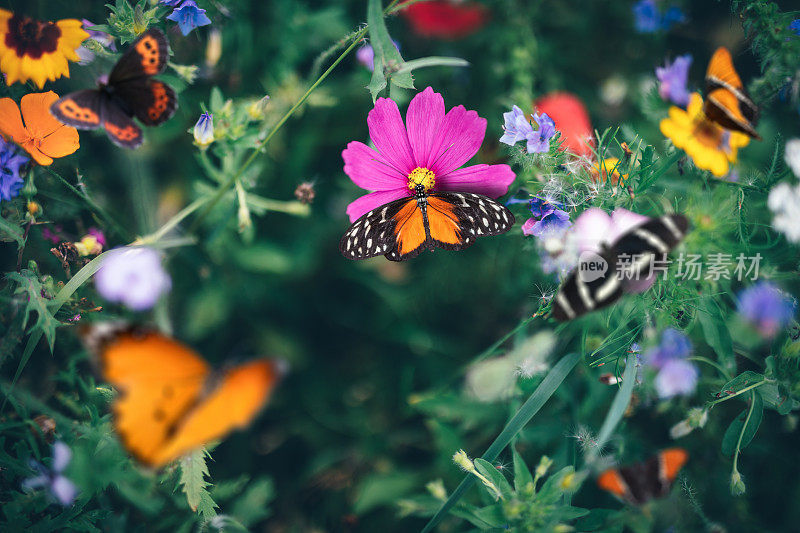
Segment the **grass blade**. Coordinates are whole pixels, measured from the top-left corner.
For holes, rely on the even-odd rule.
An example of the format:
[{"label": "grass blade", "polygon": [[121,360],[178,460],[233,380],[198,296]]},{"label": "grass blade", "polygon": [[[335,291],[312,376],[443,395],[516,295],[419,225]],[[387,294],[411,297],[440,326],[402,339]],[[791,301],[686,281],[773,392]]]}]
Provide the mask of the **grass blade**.
[{"label": "grass blade", "polygon": [[[523,427],[531,420],[557,389],[576,364],[580,358],[580,354],[574,353],[562,358],[553,368],[505,427],[481,457],[481,459],[491,462],[495,460],[499,454],[512,440]],[[421,533],[428,533],[438,524],[476,480],[475,476],[467,475],[452,494],[425,526]]]}]

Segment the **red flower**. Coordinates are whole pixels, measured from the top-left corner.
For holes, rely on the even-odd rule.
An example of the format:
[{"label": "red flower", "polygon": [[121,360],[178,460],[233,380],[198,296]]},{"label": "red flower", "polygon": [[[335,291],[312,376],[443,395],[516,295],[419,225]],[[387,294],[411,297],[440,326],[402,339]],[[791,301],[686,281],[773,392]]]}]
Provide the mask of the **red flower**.
[{"label": "red flower", "polygon": [[433,0],[413,4],[402,10],[402,14],[407,18],[415,32],[422,36],[453,40],[468,36],[478,31],[485,24],[489,17],[488,9],[481,4],[467,1],[458,3],[446,0]]},{"label": "red flower", "polygon": [[539,98],[534,104],[535,109],[540,113],[545,113],[553,119],[556,129],[561,133],[562,149],[567,149],[577,155],[588,156],[592,153],[590,146],[593,136],[593,131],[590,119],[586,108],[580,99],[571,93],[561,92],[554,92]]}]

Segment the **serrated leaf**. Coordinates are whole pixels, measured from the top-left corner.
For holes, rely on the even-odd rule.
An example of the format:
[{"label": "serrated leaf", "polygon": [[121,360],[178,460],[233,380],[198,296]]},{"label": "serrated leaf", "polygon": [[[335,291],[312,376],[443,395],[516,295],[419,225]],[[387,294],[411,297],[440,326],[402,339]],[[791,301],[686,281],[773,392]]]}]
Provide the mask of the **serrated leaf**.
[{"label": "serrated leaf", "polygon": [[[392,40],[385,24],[383,8],[381,0],[369,0],[367,14],[367,20],[369,28],[370,42],[374,51],[374,69],[371,81],[367,87],[371,94],[374,102],[378,96],[387,86],[389,82],[398,87],[408,89],[414,89],[413,76],[410,71],[402,72],[397,72],[405,62]],[[385,78],[388,73],[389,79]]]},{"label": "serrated leaf", "polygon": [[3,240],[12,240],[16,241],[19,249],[23,247],[25,242],[23,230],[20,227],[0,217],[0,235]]},{"label": "serrated leaf", "polygon": [[28,297],[22,327],[26,329],[31,313],[35,312],[37,316],[36,322],[31,328],[28,333],[32,335],[39,331],[44,334],[48,342],[51,352],[53,351],[56,329],[60,324],[50,310],[48,305],[50,301],[43,296],[43,287],[35,272],[25,269],[18,272],[12,272],[7,274],[6,278],[18,284],[14,294],[24,294]]},{"label": "serrated leaf", "polygon": [[205,479],[208,474],[208,468],[206,462],[208,452],[201,448],[183,457],[179,462],[180,470],[179,486],[186,495],[188,506],[207,520],[216,516],[218,506],[214,501],[208,491],[209,484]]},{"label": "serrated leaf", "polygon": [[[735,451],[741,434],[741,443],[738,445],[740,450],[744,449],[752,440],[761,422],[763,415],[763,402],[760,394],[753,394],[753,405],[749,420],[747,418],[750,408],[744,410],[733,420],[727,429],[723,437],[721,447],[723,454],[727,456],[733,455]],[[747,419],[747,427],[744,426]],[[744,427],[744,433],[742,433]]]}]

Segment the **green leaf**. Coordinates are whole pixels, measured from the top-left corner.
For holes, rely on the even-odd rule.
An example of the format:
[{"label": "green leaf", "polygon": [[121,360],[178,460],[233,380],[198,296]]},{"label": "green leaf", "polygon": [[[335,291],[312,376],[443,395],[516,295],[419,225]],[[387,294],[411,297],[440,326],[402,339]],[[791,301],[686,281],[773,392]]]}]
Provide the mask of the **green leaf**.
[{"label": "green leaf", "polygon": [[244,526],[251,526],[271,515],[271,510],[268,505],[276,496],[274,484],[269,478],[261,478],[250,483],[243,495],[236,499],[233,505],[232,515]]},{"label": "green leaf", "polygon": [[629,405],[635,383],[636,369],[636,362],[635,357],[628,357],[622,380],[622,385],[615,396],[613,401],[598,435],[596,446],[590,450],[587,459],[587,463],[593,461],[601,450],[622,418]]},{"label": "green leaf", "polygon": [[422,68],[439,66],[452,67],[466,67],[470,65],[469,62],[461,58],[454,57],[430,56],[429,57],[421,58],[405,62],[393,73],[396,75],[407,72],[411,72],[416,69]]},{"label": "green leaf", "polygon": [[724,455],[729,456],[735,453],[738,445],[739,450],[744,449],[752,440],[761,422],[763,415],[763,402],[760,394],[752,394],[754,403],[752,407],[752,411],[748,421],[748,414],[751,410],[749,407],[740,413],[731,423],[723,436],[721,448]]},{"label": "green leaf", "polygon": [[705,296],[699,307],[698,318],[706,341],[717,354],[720,361],[730,371],[734,365],[733,345],[730,332],[727,326],[727,322],[723,314],[715,300],[711,297]]},{"label": "green leaf", "polygon": [[410,70],[403,72],[396,72],[404,65],[404,60],[392,41],[385,23],[383,8],[381,0],[369,0],[367,14],[367,20],[369,29],[370,41],[374,51],[374,69],[371,81],[367,87],[371,94],[374,102],[378,96],[388,85],[387,74],[392,84],[401,88],[414,89],[413,78]]},{"label": "green leaf", "polygon": [[179,462],[180,470],[179,484],[186,495],[188,505],[191,509],[199,514],[205,519],[211,519],[217,515],[216,510],[218,506],[211,497],[208,491],[209,484],[204,478],[209,474],[206,460],[209,452],[202,448],[183,457]]},{"label": "green leaf", "polygon": [[25,245],[24,232],[20,227],[0,217],[0,236],[2,236],[2,240],[9,240],[8,238],[17,242],[18,248],[19,250]]},{"label": "green leaf", "polygon": [[412,490],[417,485],[418,481],[415,476],[399,472],[393,472],[385,474],[376,474],[366,477],[359,486],[357,498],[353,507],[353,512],[358,515],[365,513],[374,508],[379,506],[392,504]]},{"label": "green leaf", "polygon": [[[495,439],[481,458],[490,462],[496,459],[499,454],[511,441],[517,434],[536,414],[553,394],[577,363],[580,358],[580,353],[571,353],[558,361],[536,389]],[[477,479],[474,475],[467,475],[447,500],[425,526],[421,533],[428,533],[437,525]]]},{"label": "green leaf", "polygon": [[60,324],[49,308],[50,301],[43,296],[43,287],[36,273],[24,268],[20,273],[12,272],[5,277],[18,284],[15,294],[26,294],[28,300],[25,309],[25,316],[23,320],[23,328],[25,328],[32,312],[37,313],[37,319],[30,331],[31,336],[38,331],[44,334],[48,342],[51,352],[53,352],[56,329]]},{"label": "green leaf", "polygon": [[533,493],[533,478],[529,469],[520,454],[512,447],[513,462],[514,470],[514,481],[516,492],[521,493],[530,490],[531,496]]},{"label": "green leaf", "polygon": [[494,484],[500,491],[503,498],[509,498],[513,496],[513,490],[503,474],[491,463],[479,458],[474,460],[474,464],[477,470]]},{"label": "green leaf", "polygon": [[764,382],[766,379],[764,375],[751,371],[745,371],[732,379],[727,383],[718,391],[717,396],[723,398],[736,395],[745,389],[749,388],[758,383]]}]

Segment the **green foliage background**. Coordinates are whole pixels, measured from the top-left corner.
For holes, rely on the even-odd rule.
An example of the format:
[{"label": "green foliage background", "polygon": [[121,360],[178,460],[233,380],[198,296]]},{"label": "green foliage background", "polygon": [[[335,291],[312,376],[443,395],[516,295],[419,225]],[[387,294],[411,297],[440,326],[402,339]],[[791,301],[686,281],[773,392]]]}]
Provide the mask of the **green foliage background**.
[{"label": "green foliage background", "polygon": [[[280,131],[242,177],[248,195],[280,201],[283,212],[252,210],[252,227],[240,232],[236,196],[229,191],[199,223],[189,217],[177,233],[197,239],[166,250],[174,289],[152,314],[137,317],[112,304],[90,319],[124,317],[153,322],[195,347],[214,365],[255,356],[282,356],[292,367],[269,406],[247,431],[236,433],[212,449],[205,465],[202,451],[161,473],[144,471],[129,459],[114,437],[109,415],[111,391],[99,381],[67,318],[76,313],[77,297],[54,316],[60,321],[51,355],[47,342],[38,343],[0,414],[0,496],[3,530],[186,530],[245,527],[255,531],[412,531],[420,529],[440,503],[424,487],[440,479],[450,494],[463,475],[450,459],[458,448],[479,457],[541,380],[521,380],[508,400],[481,404],[463,392],[463,378],[473,358],[498,354],[555,323],[540,315],[541,293],[554,290],[558,281],[540,271],[538,250],[517,229],[457,253],[426,253],[409,263],[348,262],[336,247],[347,225],[345,205],[361,193],[342,171],[341,152],[349,140],[366,140],[370,73],[350,54]],[[622,127],[604,146],[620,157],[619,141],[641,139],[666,169],[656,185],[633,201],[625,194],[601,197],[603,207],[625,206],[652,215],[672,204],[696,221],[710,219],[686,244],[704,252],[767,250],[767,275],[797,295],[798,251],[766,230],[740,240],[737,228],[770,224],[764,196],[770,185],[790,176],[781,160],[784,139],[799,135],[797,101],[781,101],[776,94],[786,76],[797,78],[797,56],[778,51],[784,43],[767,32],[792,20],[790,2],[681,2],[688,22],[667,33],[636,34],[629,2],[491,0],[491,22],[478,34],[453,42],[417,37],[400,16],[387,17],[387,27],[407,60],[430,56],[463,57],[470,68],[428,68],[413,72],[417,89],[432,85],[449,107],[462,104],[490,121],[479,162],[496,162],[510,153],[499,145],[503,112],[552,90],[574,91],[587,104],[596,130]],[[756,436],[738,463],[748,491],[737,497],[730,492],[731,454],[720,451],[727,425],[748,405],[740,397],[711,409],[707,425],[679,442],[692,456],[684,472],[687,490],[676,489],[669,503],[644,512],[626,508],[588,482],[571,492],[562,485],[568,467],[588,473],[577,433],[600,430],[617,389],[597,382],[601,371],[623,372],[627,348],[645,323],[690,329],[698,351],[734,371],[765,372],[765,357],[777,356],[782,389],[799,398],[797,359],[788,358],[783,336],[769,345],[751,346],[735,337],[735,283],[689,287],[663,282],[653,296],[638,296],[583,323],[560,328],[552,362],[572,351],[583,358],[515,442],[515,450],[531,469],[546,455],[553,460],[552,499],[535,507],[543,515],[566,504],[594,511],[579,529],[700,530],[719,524],[729,531],[793,531],[800,520],[797,415],[767,408]],[[37,199],[48,219],[78,237],[90,226],[101,226],[114,247],[155,232],[171,215],[217,186],[187,131],[204,109],[220,110],[228,98],[237,110],[269,94],[264,123],[267,132],[341,51],[315,61],[322,52],[366,22],[367,1],[230,0],[201,2],[222,34],[222,58],[214,68],[202,67],[209,27],[184,36],[169,30],[174,63],[201,66],[200,77],[190,86],[170,70],[165,77],[181,90],[177,115],[161,127],[147,130],[147,145],[132,153],[116,148],[100,133],[81,133],[81,150],[36,175]],[[739,173],[752,189],[716,182],[695,169],[683,175],[667,162],[672,151],[657,127],[668,106],[640,86],[666,58],[692,52],[691,83],[700,87],[707,58],[719,44],[731,47],[740,73],[765,109],[759,130],[764,139],[742,150]],[[34,311],[24,325],[26,304],[45,304],[68,278],[35,228],[25,244],[21,273],[0,281],[0,366],[4,396],[10,391],[32,325],[53,318]],[[712,399],[727,381],[706,367],[694,398],[642,404],[622,420],[608,448],[629,462],[674,444],[667,431],[693,407]],[[58,437],[70,445],[75,456],[68,472],[82,492],[73,508],[50,504],[42,493],[22,493],[19,482],[31,475],[27,460],[49,457],[49,446],[31,420],[42,413],[55,418]],[[1,6],[47,20],[76,17],[104,24],[110,11],[95,0],[3,1]],[[60,94],[89,85],[113,63],[103,57],[88,67],[70,66],[71,77],[49,85]],[[242,136],[216,144],[211,159],[242,161],[259,132],[251,123]],[[514,161],[520,185],[535,191],[541,165],[555,167],[555,159]],[[603,102],[600,89],[612,76],[628,88],[619,106]],[[317,196],[307,213],[293,201],[293,190],[304,181],[313,181]],[[17,269],[17,243],[0,242],[0,266],[5,273]],[[60,179],[81,188],[120,225],[116,230]],[[510,481],[525,475],[507,448],[497,460]],[[3,218],[15,225],[24,219],[24,202],[0,204]],[[492,506],[491,496],[474,487],[464,498],[476,509]],[[709,297],[710,320],[693,313],[698,292]],[[458,517],[448,517],[440,531],[462,531],[472,526]],[[75,294],[103,305],[89,282]],[[33,283],[30,303],[14,292],[20,283]],[[17,84],[0,91],[18,100],[29,88]],[[403,106],[414,92],[393,91]],[[603,358],[604,370],[589,365]]]}]

